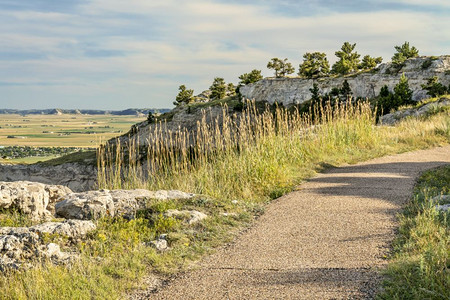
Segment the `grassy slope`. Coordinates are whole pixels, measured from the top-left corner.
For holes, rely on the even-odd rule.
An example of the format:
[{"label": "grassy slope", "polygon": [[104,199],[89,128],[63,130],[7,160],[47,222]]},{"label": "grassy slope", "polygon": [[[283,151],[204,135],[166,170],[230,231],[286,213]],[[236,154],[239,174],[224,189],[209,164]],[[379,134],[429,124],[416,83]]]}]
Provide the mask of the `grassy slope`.
[{"label": "grassy slope", "polygon": [[394,246],[395,253],[387,270],[388,279],[384,285],[384,291],[378,298],[383,299],[450,299],[450,213],[439,212],[434,208],[438,201],[433,201],[432,198],[441,194],[450,194],[450,165],[425,172],[419,180],[415,188],[414,198],[400,217],[401,222],[399,236]]},{"label": "grassy slope", "polygon": [[[119,219],[99,219],[99,228],[86,240],[77,242],[72,247],[81,253],[82,259],[68,270],[64,267],[47,265],[40,268],[0,276],[0,299],[89,299],[118,298],[131,289],[143,287],[143,283],[139,280],[148,271],[168,274],[185,269],[192,261],[233,237],[234,233],[251,223],[252,217],[261,213],[266,202],[291,190],[300,182],[326,166],[355,162],[387,154],[441,145],[449,142],[450,120],[448,115],[441,113],[423,120],[408,120],[395,127],[373,127],[374,118],[366,114],[353,118],[344,114],[335,121],[316,127],[313,134],[304,136],[298,133],[288,132],[271,135],[238,151],[230,151],[202,160],[202,164],[191,166],[185,170],[173,169],[150,181],[141,180],[128,176],[129,181],[121,183],[122,187],[131,188],[138,187],[176,189],[211,195],[215,198],[198,197],[190,201],[148,202],[148,208],[130,222]],[[207,213],[210,217],[201,223],[189,226],[182,224],[182,220],[163,217],[162,213],[169,208],[194,209]],[[171,250],[163,253],[142,245],[162,233],[167,233]],[[233,213],[223,217],[222,212]]]}]

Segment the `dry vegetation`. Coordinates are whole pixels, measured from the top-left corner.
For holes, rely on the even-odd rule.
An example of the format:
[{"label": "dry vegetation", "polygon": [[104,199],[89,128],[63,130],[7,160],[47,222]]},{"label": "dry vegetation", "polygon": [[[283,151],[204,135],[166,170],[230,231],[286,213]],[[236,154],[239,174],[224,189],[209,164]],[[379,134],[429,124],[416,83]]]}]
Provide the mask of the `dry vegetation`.
[{"label": "dry vegetation", "polygon": [[[289,113],[281,108],[259,115],[250,104],[238,121],[226,115],[222,124],[209,125],[202,121],[194,144],[189,144],[186,132],[180,132],[171,139],[164,139],[159,129],[148,137],[154,141],[154,147],[143,149],[133,142],[116,148],[100,148],[99,153],[99,186],[106,188],[120,188],[177,189],[205,195],[186,201],[175,201],[161,202],[150,200],[147,209],[139,213],[134,220],[129,221],[119,218],[98,220],[99,227],[88,239],[75,245],[75,250],[81,253],[81,259],[70,267],[45,265],[36,269],[13,272],[0,276],[0,299],[120,299],[133,288],[144,287],[140,280],[146,272],[157,272],[167,274],[185,269],[190,263],[232,237],[236,230],[251,223],[252,217],[262,212],[263,204],[291,190],[300,182],[326,166],[355,162],[382,155],[447,144],[450,139],[450,118],[446,112],[438,112],[421,120],[413,119],[406,120],[394,127],[375,127],[375,115],[367,102],[354,105],[326,106],[314,120],[297,112]],[[195,225],[183,226],[175,219],[164,217],[162,213],[169,208],[184,209],[194,209],[207,213],[210,217]],[[159,253],[143,244],[153,239],[161,233],[167,233],[171,250]],[[147,154],[141,155],[140,150],[147,150]],[[223,216],[223,211],[234,215]]]}]

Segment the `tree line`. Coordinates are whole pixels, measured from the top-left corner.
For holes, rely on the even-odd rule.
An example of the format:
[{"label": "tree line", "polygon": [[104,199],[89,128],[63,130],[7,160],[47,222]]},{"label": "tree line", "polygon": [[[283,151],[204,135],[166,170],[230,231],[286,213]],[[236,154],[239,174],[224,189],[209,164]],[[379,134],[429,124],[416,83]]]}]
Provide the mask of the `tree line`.
[{"label": "tree line", "polygon": [[[299,66],[298,76],[309,79],[335,75],[346,75],[362,71],[366,71],[376,68],[382,61],[382,57],[373,57],[369,55],[364,55],[361,60],[361,55],[355,49],[357,43],[344,42],[341,48],[334,53],[338,59],[331,67],[325,53],[321,52],[308,52],[303,55],[303,61]],[[232,83],[226,83],[224,78],[216,77],[209,88],[210,93],[209,98],[211,100],[222,99],[227,96],[232,96],[238,93],[239,86],[250,84],[262,80],[263,78],[261,70],[255,69],[248,73],[245,73],[239,76],[239,81],[237,89]],[[404,42],[402,45],[393,47],[396,51],[392,57],[393,66],[399,70],[407,59],[419,56],[419,52],[416,47],[410,46],[409,42]],[[267,68],[274,71],[275,77],[282,78],[294,73],[295,69],[288,59],[272,58],[267,64]],[[181,85],[177,95],[173,104],[177,106],[183,104],[195,103],[197,100],[192,89],[188,89],[185,85]],[[432,96],[442,95],[450,91],[450,87],[448,88],[439,83],[437,78],[430,78],[427,84],[422,86]],[[344,96],[336,87],[328,96],[334,97],[340,95],[345,98],[349,96],[348,91],[344,91]]]}]

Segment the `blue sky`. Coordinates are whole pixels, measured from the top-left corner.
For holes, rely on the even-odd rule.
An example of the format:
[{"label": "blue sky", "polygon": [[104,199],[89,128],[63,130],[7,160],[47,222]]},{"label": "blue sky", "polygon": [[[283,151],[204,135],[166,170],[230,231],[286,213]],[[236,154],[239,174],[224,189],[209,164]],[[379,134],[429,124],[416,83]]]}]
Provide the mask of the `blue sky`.
[{"label": "blue sky", "polygon": [[152,107],[171,107],[179,85],[185,84],[199,93],[210,86],[214,77],[223,77],[229,82],[237,83],[239,75],[255,68],[263,70],[265,77],[272,74],[265,66],[272,57],[288,58],[297,68],[305,52],[316,51],[326,52],[330,61],[335,62],[334,52],[346,41],[357,43],[356,50],[363,55],[382,56],[386,62],[393,56],[395,46],[407,41],[419,49],[421,55],[450,54],[450,0],[308,0],[304,1],[284,0],[275,1],[261,0],[196,1],[160,0],[0,0],[0,108],[75,108],[116,109]]}]

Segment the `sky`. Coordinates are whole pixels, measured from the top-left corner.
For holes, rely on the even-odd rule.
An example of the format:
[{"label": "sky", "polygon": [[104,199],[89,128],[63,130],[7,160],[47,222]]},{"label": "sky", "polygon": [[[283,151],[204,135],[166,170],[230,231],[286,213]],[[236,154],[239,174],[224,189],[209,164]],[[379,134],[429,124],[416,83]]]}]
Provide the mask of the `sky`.
[{"label": "sky", "polygon": [[237,85],[239,75],[255,69],[262,70],[264,76],[272,76],[272,72],[265,67],[272,57],[287,58],[297,69],[305,52],[324,51],[332,64],[336,59],[334,54],[346,40],[356,44],[356,51],[362,55],[382,56],[386,63],[395,52],[394,47],[408,41],[419,50],[420,55],[433,55],[450,54],[450,0],[227,0],[125,0],[0,0],[0,108],[29,109],[58,108],[103,109],[150,108],[171,108],[180,85],[184,84],[198,94],[209,88],[215,76]]}]

